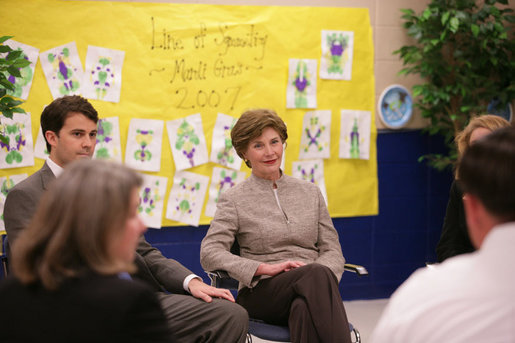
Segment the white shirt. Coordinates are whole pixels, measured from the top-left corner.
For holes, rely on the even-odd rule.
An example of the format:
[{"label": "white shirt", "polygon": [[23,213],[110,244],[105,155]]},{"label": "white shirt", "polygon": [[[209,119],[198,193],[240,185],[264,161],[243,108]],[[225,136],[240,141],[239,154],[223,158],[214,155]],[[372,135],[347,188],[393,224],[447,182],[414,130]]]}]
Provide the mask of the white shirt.
[{"label": "white shirt", "polygon": [[371,337],[371,342],[422,342],[426,343],[439,342],[467,343],[472,342],[515,342],[515,221],[495,227],[487,236],[480,249],[473,253],[454,257],[431,269],[425,268],[417,271],[394,292]]},{"label": "white shirt", "polygon": [[49,157],[46,160],[46,162],[49,167],[53,173],[56,178],[62,173],[63,169],[63,168],[56,163]]}]

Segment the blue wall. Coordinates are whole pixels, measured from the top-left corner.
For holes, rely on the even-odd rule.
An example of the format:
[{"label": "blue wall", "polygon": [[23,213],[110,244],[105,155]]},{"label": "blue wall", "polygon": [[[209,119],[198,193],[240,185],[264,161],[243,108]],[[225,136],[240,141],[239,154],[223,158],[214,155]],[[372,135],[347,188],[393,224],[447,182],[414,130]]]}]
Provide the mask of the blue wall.
[{"label": "blue wall", "polygon": [[[429,152],[439,152],[445,150],[439,139],[422,134],[417,130],[410,131],[388,131],[380,132],[377,139],[379,192],[379,216],[344,218],[334,218],[333,222],[339,234],[344,255],[348,262],[364,265],[371,275],[365,277],[359,277],[351,273],[345,273],[340,284],[340,290],[344,300],[383,298],[387,297],[416,269],[423,266],[426,261],[436,261],[435,247],[439,237],[452,177],[451,172],[439,172],[416,160],[421,156]],[[208,226],[195,227],[170,227],[159,230],[150,230],[145,234],[148,241],[161,250],[165,256],[176,259],[208,282],[199,262],[200,242],[207,232]]]}]

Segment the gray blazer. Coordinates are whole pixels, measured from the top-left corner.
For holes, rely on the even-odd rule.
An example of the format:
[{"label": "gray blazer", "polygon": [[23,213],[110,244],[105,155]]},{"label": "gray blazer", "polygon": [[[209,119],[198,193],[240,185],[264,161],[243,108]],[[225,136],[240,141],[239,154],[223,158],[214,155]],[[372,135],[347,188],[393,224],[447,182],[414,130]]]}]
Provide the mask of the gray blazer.
[{"label": "gray blazer", "polygon": [[[240,287],[253,287],[265,276],[253,277],[260,263],[277,263],[289,260],[298,260],[307,263],[318,263],[329,267],[340,281],[343,272],[345,260],[342,254],[338,236],[328,212],[324,199],[318,187],[312,183],[294,178],[283,174],[276,182],[280,208],[273,191],[273,182],[256,177],[252,174],[247,180],[226,191],[220,196],[215,216],[201,245],[201,265],[207,270],[226,270],[230,276],[240,281]],[[240,246],[240,256],[232,255],[229,250],[236,238]]]},{"label": "gray blazer", "polygon": [[48,188],[52,181],[55,180],[55,176],[46,162],[45,162],[42,168],[12,188],[7,195],[4,208],[4,222],[10,245],[16,240],[21,232],[29,223],[36,210],[40,199],[43,194]]},{"label": "gray blazer", "polygon": [[[7,196],[4,208],[4,219],[6,231],[9,239],[10,245],[16,240],[21,232],[29,223],[37,208],[40,198],[47,189],[55,177],[49,166],[45,162],[44,166],[38,171],[27,178],[18,184],[10,190]],[[183,282],[186,277],[193,273],[178,262],[174,260],[164,257],[159,250],[151,246],[142,235],[138,244],[135,262],[138,270],[135,276],[145,281],[149,284],[157,291],[161,291],[165,290],[177,294],[182,294],[186,293],[183,287]]]}]

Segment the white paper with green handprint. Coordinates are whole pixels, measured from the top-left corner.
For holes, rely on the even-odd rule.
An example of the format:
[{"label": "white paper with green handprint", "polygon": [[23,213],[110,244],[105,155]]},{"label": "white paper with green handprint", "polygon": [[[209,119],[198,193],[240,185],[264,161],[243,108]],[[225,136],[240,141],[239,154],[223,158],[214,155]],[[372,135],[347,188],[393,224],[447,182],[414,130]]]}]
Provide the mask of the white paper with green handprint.
[{"label": "white paper with green handprint", "polygon": [[186,169],[203,164],[208,163],[208,156],[205,137],[203,132],[202,119],[200,113],[198,113],[180,119],[168,121],[166,124],[173,157],[176,169],[178,171]]},{"label": "white paper with green handprint", "polygon": [[75,95],[81,93],[81,86],[83,78],[83,70],[75,42],[72,42],[67,44],[47,50],[47,51],[40,53],[40,61],[49,87],[54,100],[65,95]]},{"label": "white paper with green handprint", "polygon": [[145,171],[152,171],[156,172],[160,170],[161,155],[162,149],[162,138],[164,122],[162,120],[142,119],[135,118],[130,121],[126,147],[125,164],[135,169]]},{"label": "white paper with green handprint", "polygon": [[122,70],[125,53],[124,51],[92,46],[88,46],[82,90],[84,97],[91,99],[114,102],[119,103],[122,79]]},{"label": "white paper with green handprint", "polygon": [[218,113],[213,131],[213,135],[212,139],[210,161],[214,162],[233,169],[240,170],[242,161],[240,157],[237,154],[232,144],[230,132],[237,120],[236,118],[222,113]]},{"label": "white paper with green handprint", "polygon": [[0,131],[7,141],[5,143],[0,141],[0,169],[9,168],[15,168],[35,165],[34,164],[34,160],[33,143],[31,125],[31,118],[30,113],[13,113],[13,120],[5,117],[0,118]]},{"label": "white paper with green handprint", "polygon": [[308,181],[317,185],[320,189],[325,201],[328,207],[327,191],[326,191],[324,175],[324,165],[322,159],[316,159],[314,160],[296,161],[292,163],[292,176],[300,179]]},{"label": "white paper with green handprint", "polygon": [[174,175],[172,188],[168,200],[167,207],[166,218],[190,225],[194,226],[198,226],[200,217],[209,180],[209,177],[202,175],[185,171],[179,171]]},{"label": "white paper with green handprint", "polygon": [[317,108],[317,60],[313,59],[289,59],[289,73],[286,97],[286,102],[287,108]]},{"label": "white paper with green handprint", "polygon": [[321,52],[322,51],[320,66],[320,79],[351,80],[352,74],[353,51],[354,41],[354,32],[350,31],[332,31],[322,30]]},{"label": "white paper with green handprint", "polygon": [[245,180],[247,173],[238,171],[235,170],[217,167],[214,167],[211,179],[211,183],[209,189],[209,195],[208,200],[204,214],[210,217],[214,217],[218,200],[223,191],[232,187],[241,182]]},{"label": "white paper with green handprint", "polygon": [[98,159],[102,159],[111,161],[122,162],[122,157],[120,140],[119,119],[118,117],[111,117],[107,118],[101,118],[98,122],[97,136],[95,150],[93,158]]},{"label": "white paper with green handprint", "polygon": [[25,173],[21,174],[12,175],[4,177],[0,177],[0,231],[5,229],[3,218],[3,211],[6,197],[9,190],[17,184],[29,176]]},{"label": "white paper with green handprint", "polygon": [[143,184],[140,189],[139,196],[140,194],[140,202],[138,208],[138,212],[146,226],[150,228],[161,229],[162,217],[165,196],[168,179],[167,177],[157,176],[145,174],[142,174],[143,178]]},{"label": "white paper with green handprint", "polygon": [[330,144],[331,122],[331,110],[318,110],[316,111],[310,111],[305,113],[303,120],[303,126],[301,135],[301,139],[299,155],[299,159],[303,160],[305,159],[330,158]]},{"label": "white paper with green handprint", "polygon": [[353,110],[347,110],[341,109],[341,127],[340,134],[339,157],[347,159],[369,159],[370,151],[371,112],[367,111]]},{"label": "white paper with green handprint", "polygon": [[46,142],[43,136],[41,127],[40,125],[38,132],[35,145],[34,148],[34,157],[36,158],[43,159],[47,160],[46,159],[49,155],[49,153],[47,149]]}]

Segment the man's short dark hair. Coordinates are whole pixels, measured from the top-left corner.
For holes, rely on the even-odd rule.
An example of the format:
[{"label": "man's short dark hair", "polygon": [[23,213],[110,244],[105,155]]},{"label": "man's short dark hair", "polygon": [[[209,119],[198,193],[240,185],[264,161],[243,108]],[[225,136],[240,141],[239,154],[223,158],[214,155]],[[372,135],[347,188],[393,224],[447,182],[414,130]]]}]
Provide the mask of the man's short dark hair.
[{"label": "man's short dark hair", "polygon": [[460,163],[459,170],[459,179],[464,189],[464,191],[478,197],[489,213],[493,215],[504,222],[515,221],[515,128],[509,127],[510,128],[499,129],[477,141],[466,150]]},{"label": "man's short dark hair", "polygon": [[47,140],[45,135],[46,131],[51,131],[59,135],[59,132],[63,126],[66,119],[71,112],[76,112],[81,113],[89,119],[97,123],[98,121],[98,113],[86,99],[77,95],[73,95],[71,96],[64,96],[55,100],[47,106],[44,109],[41,116],[41,125],[43,136],[45,140],[48,152],[51,152],[51,147]]}]

